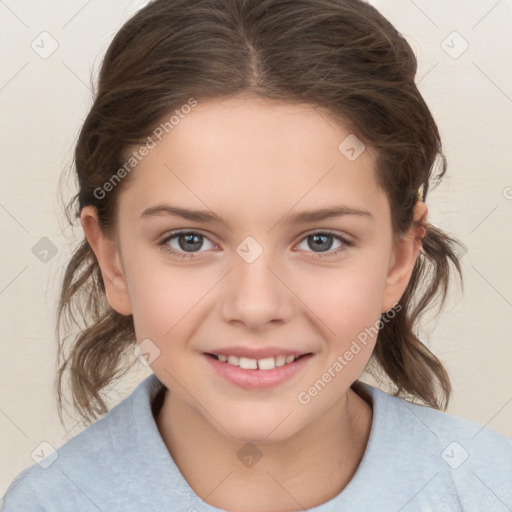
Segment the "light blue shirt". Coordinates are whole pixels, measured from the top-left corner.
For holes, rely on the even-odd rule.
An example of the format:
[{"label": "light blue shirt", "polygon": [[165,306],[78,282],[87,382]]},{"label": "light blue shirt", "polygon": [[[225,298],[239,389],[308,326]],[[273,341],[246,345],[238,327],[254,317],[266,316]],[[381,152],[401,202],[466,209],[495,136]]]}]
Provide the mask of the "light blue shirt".
[{"label": "light blue shirt", "polygon": [[[478,424],[430,408],[412,404],[361,382],[373,403],[373,418],[369,440],[362,460],[350,483],[334,498],[309,510],[316,512],[445,512],[512,512],[512,440]],[[143,511],[162,512],[212,512],[221,510],[206,503],[198,497],[181,474],[162,439],[152,413],[152,400],[163,385],[153,373],[140,383],[134,391],[105,415],[45,458],[22,471],[12,482],[6,491],[2,511],[7,512],[139,512]],[[304,510],[297,502],[297,510]]]}]

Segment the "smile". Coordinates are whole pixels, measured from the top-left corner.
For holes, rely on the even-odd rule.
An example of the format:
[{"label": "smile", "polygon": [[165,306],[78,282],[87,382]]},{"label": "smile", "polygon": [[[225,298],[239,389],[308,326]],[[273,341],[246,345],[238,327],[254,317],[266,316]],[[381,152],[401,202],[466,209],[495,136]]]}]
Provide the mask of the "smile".
[{"label": "smile", "polygon": [[[242,388],[250,390],[266,389],[283,383],[299,373],[309,362],[313,356],[313,353],[304,354],[300,356],[282,356],[270,357],[262,359],[255,359],[233,356],[217,355],[205,353],[201,356],[207,361],[209,367],[213,369],[215,375],[219,376],[230,383]],[[225,362],[219,358],[226,359]]]},{"label": "smile", "polygon": [[256,359],[244,357],[239,357],[234,355],[212,354],[208,354],[218,359],[218,360],[234,366],[237,366],[243,369],[248,369],[271,370],[277,367],[283,366],[290,363],[303,356],[293,356],[279,355],[275,357],[269,357],[260,359]]}]

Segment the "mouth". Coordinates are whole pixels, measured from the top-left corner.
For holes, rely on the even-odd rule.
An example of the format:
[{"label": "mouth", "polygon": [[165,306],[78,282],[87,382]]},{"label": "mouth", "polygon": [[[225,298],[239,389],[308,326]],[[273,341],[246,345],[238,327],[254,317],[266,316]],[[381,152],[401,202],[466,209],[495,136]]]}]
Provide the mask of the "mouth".
[{"label": "mouth", "polygon": [[292,364],[301,359],[314,355],[311,353],[296,355],[281,355],[266,357],[258,359],[245,357],[239,357],[235,355],[216,354],[210,353],[205,353],[205,355],[217,360],[228,365],[234,366],[246,370],[258,370],[267,371]]},{"label": "mouth", "polygon": [[283,356],[268,357],[261,359],[254,359],[222,354],[203,353],[202,357],[207,364],[205,368],[210,368],[214,375],[221,378],[224,382],[249,391],[263,391],[291,381],[299,376],[308,366],[314,355],[313,353]]}]

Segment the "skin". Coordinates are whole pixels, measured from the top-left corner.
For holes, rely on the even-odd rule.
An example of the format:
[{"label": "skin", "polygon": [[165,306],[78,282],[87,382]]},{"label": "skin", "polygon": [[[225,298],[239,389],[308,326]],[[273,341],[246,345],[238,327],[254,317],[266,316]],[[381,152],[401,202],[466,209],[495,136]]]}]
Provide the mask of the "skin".
[{"label": "skin", "polygon": [[[81,216],[83,229],[101,267],[109,305],[123,315],[133,314],[138,342],[148,338],[161,351],[150,367],[168,389],[156,420],[164,442],[193,490],[206,502],[223,510],[251,512],[282,512],[314,507],[333,498],[350,482],[363,456],[372,423],[372,409],[366,398],[351,388],[371,356],[376,339],[370,337],[365,347],[307,404],[299,403],[297,395],[311,387],[364,329],[378,324],[380,316],[396,304],[406,289],[419,251],[428,209],[420,200],[415,206],[410,231],[394,244],[388,200],[374,178],[374,156],[369,147],[354,161],[349,161],[337,148],[350,131],[309,105],[281,104],[255,99],[233,98],[221,101],[201,102],[139,163],[119,196],[117,236],[110,240],[101,232],[94,207],[84,207]],[[229,344],[284,346],[315,353],[300,373],[270,390],[248,391],[226,382],[212,370],[201,354]],[[303,224],[287,225],[278,223],[286,213],[342,205],[369,210],[373,218],[351,215]],[[205,223],[164,216],[140,219],[144,209],[164,202],[190,209],[212,210],[230,225]],[[202,235],[189,260],[164,253],[158,242],[177,229],[192,229]],[[310,232],[328,230],[354,243],[338,255],[315,260],[315,255],[334,253],[343,243],[332,237],[316,251]],[[250,235],[264,251],[250,264],[235,250]],[[241,463],[236,453],[249,442],[261,452],[261,459],[250,468]],[[166,244],[186,254],[186,242],[177,237]]]}]

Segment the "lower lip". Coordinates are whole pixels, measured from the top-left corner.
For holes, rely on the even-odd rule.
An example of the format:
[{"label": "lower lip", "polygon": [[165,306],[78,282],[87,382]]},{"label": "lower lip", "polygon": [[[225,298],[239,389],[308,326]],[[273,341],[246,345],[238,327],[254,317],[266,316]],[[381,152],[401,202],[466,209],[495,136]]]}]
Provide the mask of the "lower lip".
[{"label": "lower lip", "polygon": [[306,365],[307,365],[313,354],[308,354],[303,356],[291,363],[270,370],[248,369],[243,369],[225,362],[219,361],[218,359],[207,354],[203,355],[216,372],[231,383],[248,390],[267,389],[279,385],[296,374]]}]

